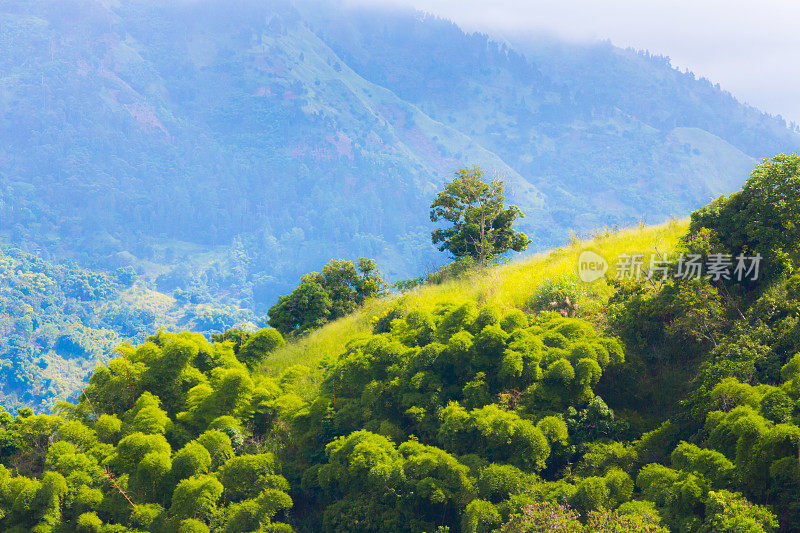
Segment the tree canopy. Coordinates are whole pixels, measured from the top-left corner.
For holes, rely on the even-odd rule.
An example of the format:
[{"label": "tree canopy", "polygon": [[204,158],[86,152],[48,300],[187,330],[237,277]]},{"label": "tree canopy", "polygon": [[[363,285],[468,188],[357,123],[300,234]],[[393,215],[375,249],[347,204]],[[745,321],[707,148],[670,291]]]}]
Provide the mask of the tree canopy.
[{"label": "tree canopy", "polygon": [[321,272],[312,272],[303,276],[298,287],[291,294],[282,296],[269,310],[269,324],[285,335],[293,334],[298,335],[320,327],[328,321],[348,315],[364,303],[367,298],[382,295],[387,289],[374,260],[360,257],[357,268],[351,261],[335,260],[326,264]]},{"label": "tree canopy", "polygon": [[435,230],[432,234],[432,241],[442,251],[447,251],[455,258],[470,257],[476,260],[479,264],[484,265],[493,258],[510,250],[518,252],[524,250],[531,241],[524,233],[515,230],[511,227],[516,219],[525,216],[516,205],[505,206],[505,186],[502,180],[495,178],[488,182],[484,181],[483,172],[478,166],[457,171],[455,177],[437,196],[431,205],[430,217],[432,222],[445,221],[451,226]]}]

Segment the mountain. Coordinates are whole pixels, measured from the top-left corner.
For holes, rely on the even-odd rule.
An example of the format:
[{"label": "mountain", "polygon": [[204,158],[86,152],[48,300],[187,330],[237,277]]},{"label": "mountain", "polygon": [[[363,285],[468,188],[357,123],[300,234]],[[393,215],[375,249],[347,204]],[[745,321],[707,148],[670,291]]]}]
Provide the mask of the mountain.
[{"label": "mountain", "polygon": [[390,280],[420,274],[443,261],[429,242],[428,204],[442,183],[459,167],[476,164],[507,179],[510,199],[528,215],[519,226],[533,238],[532,251],[564,242],[569,232],[683,215],[716,195],[737,189],[756,159],[800,149],[800,137],[781,120],[745,106],[707,81],[673,69],[666,58],[602,44],[576,45],[535,37],[471,35],[448,21],[414,12],[347,6],[338,3],[238,0],[181,2],[73,0],[5,0],[0,3],[0,236],[4,242],[56,261],[71,259],[86,268],[108,271],[131,265],[156,289],[167,292],[188,287],[262,313],[301,276],[335,257],[374,256]]},{"label": "mountain", "polygon": [[72,264],[55,264],[16,249],[0,249],[0,403],[8,409],[27,407],[40,411],[49,409],[56,402],[74,398],[83,387],[98,363],[107,361],[124,342],[140,343],[157,329],[188,329],[208,335],[236,326],[255,330],[261,320],[250,311],[212,305],[194,293],[181,291],[173,295],[161,293],[148,287],[130,267],[120,268],[110,275],[89,271]]},{"label": "mountain", "polygon": [[[0,0],[0,405],[0,530],[109,532],[400,531],[478,532],[564,530],[589,533],[604,531],[799,531],[800,497],[800,156],[778,156],[759,165],[739,192],[693,212],[689,223],[674,218],[654,227],[643,224],[691,212],[712,197],[736,191],[759,158],[799,150],[800,136],[780,119],[743,105],[711,82],[672,68],[668,58],[600,43],[575,45],[536,35],[469,35],[450,22],[418,13],[300,0]],[[429,243],[428,205],[445,180],[464,165],[477,165],[506,179],[510,199],[527,214],[518,227],[531,235],[533,252],[607,226],[550,252],[484,268],[453,267],[366,302],[354,312],[289,340],[265,326],[264,311],[302,275],[334,258],[375,257],[389,279],[421,274],[445,261]],[[686,256],[714,264],[753,255],[764,262],[758,276],[683,276]],[[669,264],[662,278],[621,279],[620,261],[642,253]],[[576,275],[586,254],[607,273],[589,284]],[[324,289],[297,297],[325,299]]]},{"label": "mountain", "polygon": [[[742,105],[710,82],[672,68],[667,58],[598,43],[577,45],[536,36],[470,34],[448,21],[411,11],[353,7],[334,2],[207,0],[189,2],[69,0],[4,1],[0,1],[0,245],[16,248],[0,275],[4,301],[0,352],[5,380],[2,389],[6,405],[41,405],[76,392],[92,367],[124,339],[140,342],[150,327],[189,328],[211,334],[239,322],[262,323],[266,310],[304,274],[335,258],[375,257],[388,280],[420,275],[439,266],[445,258],[431,246],[428,206],[443,182],[462,166],[475,164],[506,179],[510,200],[527,213],[518,226],[532,237],[531,252],[565,242],[571,230],[580,235],[600,226],[625,226],[683,215],[715,196],[737,189],[757,159],[800,149],[800,138],[779,119]],[[109,290],[80,300],[69,289],[74,280],[110,280]],[[132,269],[137,281],[133,289],[114,283],[120,269]],[[79,352],[59,349],[60,336],[85,343]],[[40,274],[49,280],[46,289],[29,280]]]}]

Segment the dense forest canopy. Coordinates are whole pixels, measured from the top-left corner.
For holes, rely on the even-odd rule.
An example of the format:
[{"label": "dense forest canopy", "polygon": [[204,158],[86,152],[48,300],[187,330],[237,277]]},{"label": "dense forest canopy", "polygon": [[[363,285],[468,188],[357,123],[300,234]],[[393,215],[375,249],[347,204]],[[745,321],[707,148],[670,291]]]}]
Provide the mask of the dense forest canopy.
[{"label": "dense forest canopy", "polygon": [[[589,285],[578,282],[573,261],[581,250],[608,248],[629,254],[637,232],[603,237],[552,252],[539,266],[571,264],[561,276],[542,279],[520,305],[503,305],[475,285],[492,276],[491,286],[522,287],[532,267],[526,263],[473,272],[463,279],[437,280],[404,295],[365,303],[366,309],[289,343],[275,329],[232,330],[208,340],[197,333],[156,333],[137,346],[125,344],[107,364],[98,366],[76,404],[62,403],[50,414],[0,412],[0,526],[4,531],[81,532],[435,531],[468,532],[794,532],[800,523],[800,283],[798,242],[786,234],[800,224],[792,192],[800,181],[800,155],[764,159],[741,190],[696,212],[679,242],[657,241],[663,256],[731,257],[743,250],[759,253],[765,262],[758,276],[686,276],[669,266],[663,276],[604,278]],[[314,353],[302,348],[338,331],[333,350]],[[326,274],[350,270],[337,263]],[[747,212],[747,228],[736,222]]]}]

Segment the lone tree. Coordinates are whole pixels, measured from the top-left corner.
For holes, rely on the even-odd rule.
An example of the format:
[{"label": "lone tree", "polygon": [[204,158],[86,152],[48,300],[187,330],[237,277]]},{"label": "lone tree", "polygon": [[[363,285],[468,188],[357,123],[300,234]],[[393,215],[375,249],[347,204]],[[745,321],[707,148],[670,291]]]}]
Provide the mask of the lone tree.
[{"label": "lone tree", "polygon": [[515,204],[505,207],[504,184],[501,179],[493,179],[488,183],[483,180],[483,172],[478,166],[457,171],[454,180],[446,185],[431,205],[430,219],[434,222],[443,219],[451,224],[449,228],[438,229],[432,233],[432,241],[443,251],[447,250],[456,258],[471,257],[482,265],[486,265],[492,258],[509,250],[523,251],[531,241],[524,233],[513,230],[512,225],[517,217],[525,217],[522,212]]}]

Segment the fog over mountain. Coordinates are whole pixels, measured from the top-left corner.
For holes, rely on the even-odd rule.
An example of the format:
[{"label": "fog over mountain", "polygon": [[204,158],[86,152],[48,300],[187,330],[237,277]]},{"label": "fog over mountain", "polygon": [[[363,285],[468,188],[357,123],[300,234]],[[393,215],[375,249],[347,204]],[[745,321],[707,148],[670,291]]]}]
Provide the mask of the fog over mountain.
[{"label": "fog over mountain", "polygon": [[550,40],[498,44],[485,35],[465,33],[451,22],[405,10],[280,2],[4,2],[2,9],[2,121],[2,234],[7,242],[102,269],[124,262],[139,266],[168,290],[200,280],[213,291],[224,290],[247,306],[266,306],[302,274],[332,257],[374,256],[393,278],[414,275],[438,259],[428,241],[427,203],[439,184],[461,166],[477,163],[509,180],[512,199],[528,214],[522,226],[534,239],[532,250],[563,242],[571,229],[581,234],[604,224],[630,225],[642,217],[652,221],[683,214],[715,195],[738,188],[755,159],[798,148],[800,141],[781,121],[744,106],[709,83],[671,68],[666,59],[602,44],[578,45]]},{"label": "fog over mountain", "polygon": [[800,40],[795,21],[800,19],[800,4],[778,0],[732,2],[721,0],[692,1],[688,0],[608,0],[601,2],[590,0],[496,0],[490,3],[479,0],[346,0],[350,5],[412,7],[450,19],[469,31],[486,31],[493,35],[545,34],[573,42],[609,40],[616,46],[644,49],[670,56],[673,66],[700,73],[731,92],[741,101],[800,124],[800,103],[796,97],[800,76],[786,66],[800,63]]},{"label": "fog over mountain", "polygon": [[672,68],[667,58],[601,44],[579,44],[555,39],[497,38],[465,32],[450,21],[404,9],[311,2],[201,1],[185,2],[3,1],[0,30],[0,231],[3,241],[55,260],[74,259],[83,267],[107,270],[130,264],[162,291],[191,288],[236,305],[263,311],[304,273],[335,257],[373,256],[392,280],[419,274],[444,260],[429,243],[428,204],[440,184],[461,166],[477,164],[507,179],[511,199],[528,215],[519,226],[533,238],[532,251],[565,242],[571,230],[581,234],[604,225],[626,225],[684,215],[716,195],[738,189],[757,159],[799,148],[800,138],[780,120],[744,105],[706,80]]}]

